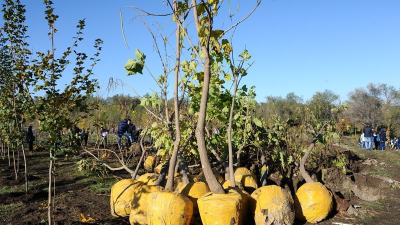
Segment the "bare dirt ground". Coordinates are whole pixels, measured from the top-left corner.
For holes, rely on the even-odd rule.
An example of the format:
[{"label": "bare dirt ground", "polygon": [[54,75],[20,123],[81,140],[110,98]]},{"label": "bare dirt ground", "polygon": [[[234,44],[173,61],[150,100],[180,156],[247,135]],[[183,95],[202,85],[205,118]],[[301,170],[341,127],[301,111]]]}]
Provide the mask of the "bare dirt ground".
[{"label": "bare dirt ground", "polygon": [[[381,224],[385,225],[400,224],[400,173],[400,152],[392,150],[383,152],[361,150],[351,138],[345,138],[344,143],[337,147],[344,152],[349,152],[349,162],[345,175],[340,168],[329,168],[326,173],[325,182],[334,191],[341,194],[353,205],[357,208],[356,215],[345,212],[333,212],[329,218],[319,224]],[[128,218],[116,219],[111,216],[109,203],[110,187],[121,178],[130,178],[127,173],[110,173],[104,177],[94,174],[89,174],[78,170],[77,162],[83,158],[79,156],[67,157],[58,157],[56,167],[56,181],[55,220],[57,224],[81,224],[80,214],[94,219],[94,224],[129,224]],[[47,224],[48,167],[49,161],[48,152],[44,150],[27,152],[30,194],[25,194],[25,187],[23,175],[23,165],[20,166],[20,177],[16,180],[14,174],[13,163],[9,166],[7,157],[0,160],[0,224]],[[295,224],[309,224],[297,220]]]}]

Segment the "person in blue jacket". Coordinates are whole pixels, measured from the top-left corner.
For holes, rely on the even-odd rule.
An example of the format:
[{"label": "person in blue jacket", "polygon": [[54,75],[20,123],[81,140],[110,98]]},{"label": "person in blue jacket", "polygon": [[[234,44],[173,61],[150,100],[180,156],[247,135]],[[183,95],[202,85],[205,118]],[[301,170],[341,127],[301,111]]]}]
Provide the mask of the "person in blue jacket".
[{"label": "person in blue jacket", "polygon": [[385,150],[386,137],[386,133],[384,129],[385,128],[381,128],[380,141],[380,150],[383,151]]},{"label": "person in blue jacket", "polygon": [[132,137],[130,133],[129,134],[129,129],[131,124],[131,120],[129,119],[125,119],[119,124],[117,133],[118,135],[118,145],[120,149],[121,147],[121,140],[122,136],[126,136],[128,138],[129,144],[129,146],[132,142]]}]

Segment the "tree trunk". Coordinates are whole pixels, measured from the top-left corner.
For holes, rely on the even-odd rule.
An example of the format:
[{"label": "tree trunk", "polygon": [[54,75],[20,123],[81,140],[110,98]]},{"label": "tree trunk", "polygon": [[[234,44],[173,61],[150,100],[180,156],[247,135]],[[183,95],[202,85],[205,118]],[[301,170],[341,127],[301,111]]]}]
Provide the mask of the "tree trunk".
[{"label": "tree trunk", "polygon": [[[205,139],[205,131],[204,133],[207,105],[209,91],[210,75],[210,65],[209,52],[206,46],[202,46],[202,51],[204,58],[204,76],[201,101],[198,120],[195,133],[196,138],[198,145],[198,149],[203,171],[207,182],[211,191],[215,194],[225,194],[224,190],[221,185],[217,180],[215,176],[212,171],[211,165],[207,153]],[[196,26],[198,33],[199,31],[199,24],[197,12],[197,8],[196,1],[192,0],[194,19]],[[212,30],[210,29],[210,35]]]},{"label": "tree trunk", "polygon": [[10,152],[9,145],[7,145],[7,150],[8,158],[9,166],[11,166]]},{"label": "tree trunk", "polygon": [[178,151],[178,162],[180,173],[182,176],[182,183],[185,184],[189,183],[188,170],[188,166],[184,158],[182,151]]},{"label": "tree trunk", "polygon": [[143,140],[147,133],[147,127],[144,133],[144,134],[140,140],[140,145],[142,150],[142,154],[139,161],[133,174],[131,175],[132,179],[136,179],[136,178],[139,168],[140,167],[145,155],[146,151],[143,145]]},{"label": "tree trunk", "polygon": [[48,223],[49,225],[53,224],[53,216],[52,218],[53,210],[53,206],[52,201],[53,203],[52,189],[53,167],[53,156],[51,150],[50,152],[50,159],[48,175],[49,176],[48,197]]},{"label": "tree trunk", "polygon": [[[174,147],[170,162],[169,169],[168,173],[169,175],[165,189],[168,191],[173,191],[174,174],[177,158],[179,147],[181,137],[180,128],[179,114],[178,91],[179,70],[180,60],[180,53],[181,49],[180,44],[180,28],[179,21],[177,25],[176,38],[176,42],[177,40],[176,47],[177,51],[176,54],[175,73],[174,90],[174,94],[175,126],[175,136]],[[177,19],[178,22],[179,18],[176,13],[177,13],[177,3],[178,2],[174,1],[174,14],[176,21]]]},{"label": "tree trunk", "polygon": [[154,185],[158,185],[159,186],[163,181],[164,180],[169,168],[169,166],[170,160],[168,160],[162,167],[161,172],[160,170],[160,174],[158,178],[155,182]]},{"label": "tree trunk", "polygon": [[[233,153],[232,144],[231,133],[232,127],[233,113],[235,102],[236,95],[238,82],[237,76],[234,74],[233,73],[234,79],[234,91],[232,99],[230,114],[229,119],[229,123],[227,131],[228,137],[228,142],[229,162],[229,177],[231,185],[231,187],[235,187],[235,183],[233,165]],[[238,165],[240,165],[240,163],[238,160]],[[235,70],[231,71],[234,72],[234,71]]]},{"label": "tree trunk", "polygon": [[25,178],[25,184],[26,194],[28,194],[28,175],[27,164],[25,152],[23,142],[22,144],[22,150],[24,162],[24,166]]},{"label": "tree trunk", "polygon": [[[261,175],[261,181],[260,179],[261,186],[265,186],[266,184],[267,174],[268,176],[267,171],[266,169]],[[258,150],[261,152],[261,161],[262,167],[267,166],[266,159],[266,158],[263,151],[262,150]]]},{"label": "tree trunk", "polygon": [[18,178],[18,171],[16,159],[15,154],[15,149],[12,150],[13,160],[13,165],[14,169],[15,179],[16,181]]},{"label": "tree trunk", "polygon": [[318,139],[313,139],[313,140],[304,156],[302,158],[300,164],[300,172],[302,176],[306,181],[307,183],[311,183],[314,182],[314,181],[306,171],[304,166],[306,161],[312,150],[315,145],[315,143],[317,140]]}]

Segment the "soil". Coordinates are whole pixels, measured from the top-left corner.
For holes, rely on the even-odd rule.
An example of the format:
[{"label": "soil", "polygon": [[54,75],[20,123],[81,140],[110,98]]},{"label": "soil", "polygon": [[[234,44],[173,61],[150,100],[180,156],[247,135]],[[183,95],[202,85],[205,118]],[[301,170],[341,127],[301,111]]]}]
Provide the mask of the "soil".
[{"label": "soil", "polygon": [[[56,192],[54,218],[57,224],[80,224],[80,214],[82,214],[87,218],[91,217],[95,220],[95,224],[129,224],[128,219],[119,219],[111,217],[109,200],[110,196],[110,186],[120,178],[128,178],[127,174],[119,173],[112,174],[117,178],[112,178],[104,182],[95,175],[78,171],[77,163],[80,157],[73,157],[71,158],[60,158],[56,160]],[[29,193],[25,195],[25,185],[23,173],[23,165],[20,166],[20,177],[15,181],[13,165],[8,166],[8,159],[0,160],[0,187],[3,191],[7,187],[14,187],[11,192],[5,191],[0,192],[0,224],[47,224],[48,180],[49,153],[43,149],[39,151],[28,152],[27,157],[30,188]],[[105,191],[97,189],[95,187],[103,187]]]},{"label": "soil", "polygon": [[[400,180],[400,152],[389,150],[384,152],[360,150],[352,139],[347,139],[344,144],[336,147],[342,152],[347,152],[348,163],[346,174],[339,168],[330,168],[326,170],[325,183],[333,191],[357,208],[357,216],[344,211],[340,212],[333,212],[328,219],[319,224],[381,224],[386,225],[399,224],[400,218]],[[129,224],[128,218],[115,218],[111,217],[109,200],[111,186],[120,179],[131,177],[125,172],[108,172],[106,176],[101,176],[97,173],[90,173],[79,171],[77,163],[83,158],[82,154],[68,157],[58,157],[56,165],[56,193],[54,217],[57,224],[81,224],[80,214],[94,219],[93,224]],[[9,166],[7,157],[4,159],[0,158],[0,224],[47,224],[48,174],[49,156],[46,150],[42,149],[27,153],[27,157],[30,189],[28,194],[25,194],[25,184],[23,174],[24,169],[21,161],[19,177],[15,180],[13,165]],[[295,224],[309,224],[297,220]]]}]

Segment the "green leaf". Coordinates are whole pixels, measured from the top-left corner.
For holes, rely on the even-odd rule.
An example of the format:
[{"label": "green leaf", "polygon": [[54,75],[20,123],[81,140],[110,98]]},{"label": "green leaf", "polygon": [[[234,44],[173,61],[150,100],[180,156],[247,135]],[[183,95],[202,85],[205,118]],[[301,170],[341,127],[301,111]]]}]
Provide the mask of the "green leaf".
[{"label": "green leaf", "polygon": [[198,5],[197,6],[197,13],[199,16],[205,13],[206,11],[204,4],[200,4]]},{"label": "green leaf", "polygon": [[222,42],[222,49],[226,52],[224,53],[230,54],[232,52],[232,48],[228,40],[227,39],[223,39]]},{"label": "green leaf", "polygon": [[262,127],[262,122],[257,118],[253,118],[253,121],[256,126],[261,127]]},{"label": "green leaf", "polygon": [[146,57],[144,54],[145,53],[140,52],[137,48],[135,51],[135,56],[137,60],[144,61]]},{"label": "green leaf", "polygon": [[139,62],[133,59],[128,59],[128,60],[124,67],[126,69],[128,77],[130,75],[136,75],[138,73],[142,74],[142,71],[144,67],[144,62]]},{"label": "green leaf", "polygon": [[241,57],[243,61],[245,61],[251,58],[251,56],[248,52],[246,48],[239,56]]}]

